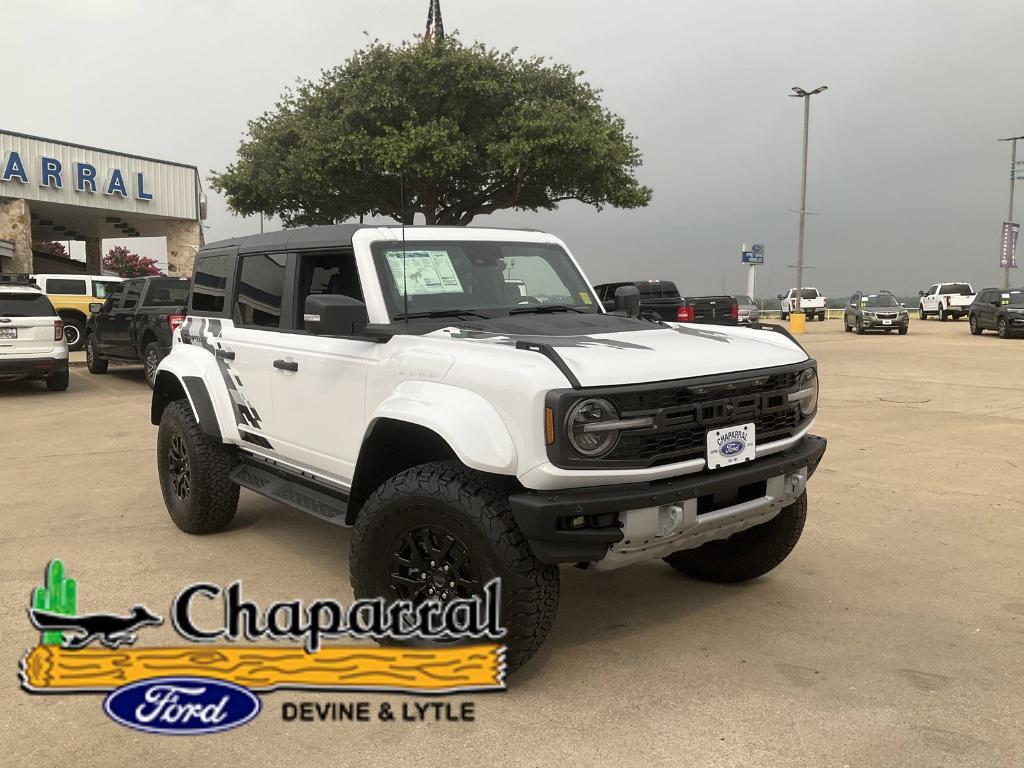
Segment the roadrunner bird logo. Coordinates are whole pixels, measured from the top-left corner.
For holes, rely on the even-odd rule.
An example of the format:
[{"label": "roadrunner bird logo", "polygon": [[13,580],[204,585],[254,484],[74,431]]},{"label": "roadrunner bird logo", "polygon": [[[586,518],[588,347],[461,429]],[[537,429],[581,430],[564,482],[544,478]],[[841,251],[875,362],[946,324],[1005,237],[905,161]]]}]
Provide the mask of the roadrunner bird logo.
[{"label": "roadrunner bird logo", "polygon": [[97,638],[103,646],[116,649],[122,645],[133,645],[138,636],[133,631],[145,626],[154,626],[163,624],[163,618],[153,614],[141,605],[135,605],[131,614],[127,616],[121,616],[110,614],[64,615],[36,609],[29,609],[30,620],[35,627],[43,631],[67,631],[81,634],[64,640],[61,647],[71,650],[83,648]]}]

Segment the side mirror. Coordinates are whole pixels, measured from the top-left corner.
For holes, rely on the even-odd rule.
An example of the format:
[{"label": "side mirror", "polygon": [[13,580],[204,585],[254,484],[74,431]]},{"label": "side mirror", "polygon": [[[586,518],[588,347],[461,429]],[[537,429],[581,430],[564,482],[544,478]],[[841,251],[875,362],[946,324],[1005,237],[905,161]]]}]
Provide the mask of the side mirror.
[{"label": "side mirror", "polygon": [[304,305],[303,319],[305,328],[310,334],[329,336],[354,336],[359,334],[368,322],[368,316],[365,304],[349,296],[332,294],[307,295]]},{"label": "side mirror", "polygon": [[606,300],[602,302],[602,305],[607,312],[615,311],[615,302],[612,300]]},{"label": "side mirror", "polygon": [[620,286],[615,290],[614,297],[614,305],[615,311],[624,313],[626,317],[635,317],[639,315],[640,301],[639,289],[635,286]]},{"label": "side mirror", "polygon": [[918,292],[918,296],[921,297],[922,297],[925,295],[924,291],[919,290]]},{"label": "side mirror", "polygon": [[852,302],[849,304],[850,308],[856,309],[857,305],[855,302]]},{"label": "side mirror", "polygon": [[784,297],[780,294],[778,295],[777,296],[777,300],[782,301]]},{"label": "side mirror", "polygon": [[906,308],[906,304],[902,302],[900,303],[900,307],[905,309]]},{"label": "side mirror", "polygon": [[88,306],[89,312],[93,314],[98,313],[103,310],[104,304],[100,302],[90,302]]}]

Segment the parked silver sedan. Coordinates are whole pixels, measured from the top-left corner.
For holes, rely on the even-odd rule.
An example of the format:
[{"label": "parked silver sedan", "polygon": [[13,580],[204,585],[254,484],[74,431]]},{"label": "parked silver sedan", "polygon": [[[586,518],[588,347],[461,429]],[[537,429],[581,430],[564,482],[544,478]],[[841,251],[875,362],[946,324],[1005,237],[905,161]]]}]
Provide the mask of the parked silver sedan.
[{"label": "parked silver sedan", "polygon": [[736,299],[738,304],[738,321],[741,323],[750,323],[759,321],[759,308],[752,297],[744,295],[736,295]]}]

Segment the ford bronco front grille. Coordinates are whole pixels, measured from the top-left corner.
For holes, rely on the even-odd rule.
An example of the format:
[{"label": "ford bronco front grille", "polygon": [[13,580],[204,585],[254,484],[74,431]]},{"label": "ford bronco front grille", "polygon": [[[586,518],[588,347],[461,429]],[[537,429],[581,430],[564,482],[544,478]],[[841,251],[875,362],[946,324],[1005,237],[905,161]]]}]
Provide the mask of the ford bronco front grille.
[{"label": "ford bronco front grille", "polygon": [[811,361],[794,366],[770,369],[756,373],[723,375],[655,384],[579,390],[562,390],[549,396],[548,403],[555,411],[555,424],[562,424],[572,404],[582,397],[592,396],[605,398],[614,403],[623,421],[648,417],[654,421],[652,427],[623,430],[613,450],[600,459],[585,459],[576,455],[564,440],[557,440],[549,449],[549,458],[558,466],[569,468],[642,468],[702,458],[706,450],[706,434],[709,429],[746,423],[754,423],[757,444],[762,444],[790,437],[802,428],[809,418],[801,415],[798,404],[787,397],[798,389],[797,381],[801,371],[815,364]]}]

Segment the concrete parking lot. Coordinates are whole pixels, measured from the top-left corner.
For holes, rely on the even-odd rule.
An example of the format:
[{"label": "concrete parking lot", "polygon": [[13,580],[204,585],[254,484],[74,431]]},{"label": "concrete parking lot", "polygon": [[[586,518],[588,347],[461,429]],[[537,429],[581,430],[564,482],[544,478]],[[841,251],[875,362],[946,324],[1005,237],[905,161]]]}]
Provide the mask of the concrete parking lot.
[{"label": "concrete parking lot", "polygon": [[[244,491],[238,515],[228,532],[199,538],[180,533],[167,518],[157,485],[148,391],[139,368],[123,367],[99,377],[75,367],[69,392],[57,395],[36,384],[0,385],[0,633],[7,649],[0,678],[0,750],[5,765],[247,765],[551,765],[856,766],[1021,765],[1024,675],[1024,594],[1021,589],[1024,542],[1024,341],[970,336],[965,322],[913,321],[908,337],[844,335],[840,322],[810,323],[803,342],[820,363],[822,394],[816,431],[830,438],[828,454],[810,486],[810,511],[804,537],[786,564],[756,583],[722,587],[687,580],[659,561],[604,575],[564,569],[559,619],[543,650],[501,693],[462,698],[476,701],[475,723],[294,723],[281,720],[282,701],[403,700],[397,695],[271,693],[264,697],[264,712],[251,725],[219,735],[178,739],[141,734],[116,725],[101,712],[101,696],[30,696],[18,690],[17,659],[38,640],[24,612],[48,560],[60,556],[79,584],[79,609],[121,612],[140,601],[162,612],[177,589],[200,578],[224,584],[240,578],[253,600],[351,596],[347,573],[349,533]],[[145,644],[180,642],[168,626],[146,631]]]}]

